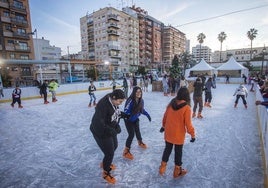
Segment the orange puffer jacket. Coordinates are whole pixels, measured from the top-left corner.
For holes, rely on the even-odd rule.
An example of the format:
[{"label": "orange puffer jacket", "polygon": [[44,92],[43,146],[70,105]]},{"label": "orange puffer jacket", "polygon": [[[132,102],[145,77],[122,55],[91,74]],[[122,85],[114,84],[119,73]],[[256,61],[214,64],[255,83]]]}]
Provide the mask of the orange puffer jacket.
[{"label": "orange puffer jacket", "polygon": [[[162,127],[166,128],[165,129],[165,133],[164,135],[165,141],[166,141],[170,143],[180,145],[184,144],[185,136],[186,132],[191,135],[192,138],[195,138],[195,130],[192,124],[191,112],[191,108],[188,104],[182,107],[174,108],[173,106],[169,105],[166,110],[162,121]],[[177,105],[179,105],[185,102],[186,101],[179,100],[181,101],[177,101]]]}]

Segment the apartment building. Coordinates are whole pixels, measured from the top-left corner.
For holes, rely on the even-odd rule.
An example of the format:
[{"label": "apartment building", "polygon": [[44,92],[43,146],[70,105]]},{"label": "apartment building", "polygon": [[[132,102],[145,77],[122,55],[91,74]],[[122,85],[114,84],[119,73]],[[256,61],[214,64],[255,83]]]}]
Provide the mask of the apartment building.
[{"label": "apartment building", "polygon": [[140,65],[141,65],[152,68],[157,68],[160,64],[162,61],[162,33],[164,26],[164,24],[156,19],[148,15],[148,12],[143,9],[139,7],[132,6],[131,9],[137,12],[139,23],[139,59]]},{"label": "apartment building", "polygon": [[[34,50],[33,46],[31,22],[30,15],[29,4],[28,0],[0,0],[0,58],[6,59],[30,60],[34,59]],[[14,80],[20,80],[28,84],[29,80],[33,80],[32,71],[32,64],[20,64],[22,63],[13,65],[15,64],[10,65],[2,64],[0,71],[1,75],[8,75],[12,77],[10,85],[16,81]]]},{"label": "apartment building", "polygon": [[[216,51],[212,53],[212,62],[218,63],[221,62],[225,62],[228,61],[229,57],[232,56],[234,57],[236,61],[241,62],[251,61],[250,60],[250,56],[251,48],[243,48],[239,49],[231,49],[220,52],[221,51]],[[253,47],[252,50],[252,59],[256,58],[257,57],[261,58],[262,56],[263,51],[264,47]],[[220,60],[220,55],[221,57],[221,61]],[[221,52],[221,55],[220,54]]]},{"label": "apartment building", "polygon": [[186,37],[184,33],[175,28],[171,26],[165,26],[163,32],[163,62],[166,64],[171,64],[172,61],[175,55],[178,55],[183,53],[186,52]]},{"label": "apartment building", "polygon": [[210,48],[206,46],[198,45],[194,46],[196,47],[192,47],[192,51],[193,59],[194,60],[197,62],[201,62],[199,61],[203,58],[207,63],[211,63],[211,55],[212,53]]},{"label": "apartment building", "polygon": [[81,40],[82,48],[82,52],[83,56],[87,59],[99,62],[98,68],[102,71],[106,70],[110,72],[110,77],[118,77],[122,76],[122,73],[128,73],[131,65],[132,66],[136,67],[139,63],[137,59],[138,57],[138,19],[133,15],[127,14],[126,12],[120,11],[112,7],[106,7],[87,15],[84,17],[80,18]]}]

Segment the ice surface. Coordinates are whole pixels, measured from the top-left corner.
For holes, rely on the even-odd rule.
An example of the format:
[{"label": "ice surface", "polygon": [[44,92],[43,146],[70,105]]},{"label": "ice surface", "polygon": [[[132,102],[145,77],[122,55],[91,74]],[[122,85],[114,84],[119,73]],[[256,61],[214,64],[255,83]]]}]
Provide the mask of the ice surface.
[{"label": "ice surface", "polygon": [[[174,153],[171,154],[166,173],[163,177],[157,175],[164,147],[163,135],[159,132],[163,114],[166,106],[173,97],[164,97],[161,92],[152,92],[144,93],[145,107],[152,117],[151,124],[144,115],[140,117],[140,124],[143,140],[148,146],[146,150],[139,148],[135,139],[132,144],[132,152],[135,158],[132,162],[122,158],[122,154],[127,136],[125,125],[121,121],[122,132],[118,136],[119,145],[113,161],[117,168],[113,173],[118,181],[115,186],[109,185],[102,179],[99,165],[104,155],[97,146],[89,130],[89,125],[95,108],[88,108],[89,97],[87,93],[83,93],[58,97],[58,102],[44,105],[42,99],[26,100],[22,101],[23,109],[11,108],[9,103],[0,103],[0,187],[80,187],[143,187],[156,188],[160,187],[203,188],[232,188],[236,187],[251,188],[263,187],[264,182],[259,135],[257,125],[257,116],[254,98],[254,93],[249,93],[248,99],[248,110],[243,107],[242,101],[239,101],[238,108],[233,108],[235,98],[233,94],[237,85],[218,84],[217,89],[213,90],[212,109],[204,108],[203,113],[204,119],[193,119],[197,137],[195,143],[189,143],[191,136],[187,135],[183,151],[183,167],[189,171],[183,178],[173,179]],[[109,91],[96,91],[97,100]]]}]

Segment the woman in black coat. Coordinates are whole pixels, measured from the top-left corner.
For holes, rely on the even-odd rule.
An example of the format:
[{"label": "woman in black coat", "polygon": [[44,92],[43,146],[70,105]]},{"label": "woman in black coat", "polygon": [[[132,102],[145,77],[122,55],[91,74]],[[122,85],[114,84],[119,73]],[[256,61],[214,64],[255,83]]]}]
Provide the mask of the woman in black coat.
[{"label": "woman in black coat", "polygon": [[117,136],[121,131],[119,124],[119,119],[125,117],[123,112],[120,112],[119,105],[121,105],[125,98],[124,92],[119,89],[115,89],[113,92],[108,94],[101,99],[98,103],[95,109],[95,112],[92,118],[90,129],[93,135],[96,142],[104,154],[104,157],[101,165],[103,168],[103,177],[108,183],[115,184],[116,180],[110,173],[110,171],[115,169],[115,167],[112,163],[114,155],[115,149],[116,151],[118,145]]}]

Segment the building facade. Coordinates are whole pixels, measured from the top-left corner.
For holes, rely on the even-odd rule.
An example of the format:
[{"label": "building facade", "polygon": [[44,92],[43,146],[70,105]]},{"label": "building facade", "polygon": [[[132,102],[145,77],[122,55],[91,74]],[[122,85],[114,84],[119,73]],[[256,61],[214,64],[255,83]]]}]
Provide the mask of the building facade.
[{"label": "building facade", "polygon": [[[29,4],[28,0],[1,0],[0,5],[0,58],[5,59],[30,60],[34,60],[34,51],[32,33],[31,20],[30,15]],[[3,84],[6,86],[11,86],[15,83],[19,81],[23,82],[27,85],[32,83],[33,77],[32,70],[33,72],[33,66],[30,64],[18,64],[14,66],[13,65],[7,66],[9,65],[2,64],[0,69],[0,73],[2,76],[3,82],[9,82]],[[12,77],[10,80],[6,81],[8,77]]]},{"label": "building facade", "polygon": [[[234,57],[236,61],[243,62],[250,61],[250,56],[251,48],[243,48],[239,49],[232,49],[224,51],[216,51],[213,53],[212,54],[212,62],[219,63],[220,61],[220,52],[221,54],[221,62],[225,62],[228,61],[229,57],[232,56]],[[264,47],[255,47],[253,48],[252,49],[252,59],[254,59],[260,56],[261,58]]]},{"label": "building facade", "polygon": [[120,77],[124,73],[128,73],[130,66],[138,66],[138,56],[139,52],[138,47],[138,18],[133,15],[125,13],[127,12],[120,11],[112,7],[106,7],[84,17],[80,18],[81,38],[82,50],[83,56],[87,59],[99,62],[99,67],[108,70],[113,77]]},{"label": "building facade", "polygon": [[184,53],[186,50],[186,39],[185,34],[180,31],[177,29],[171,26],[165,26],[163,32],[163,62],[170,65],[175,55],[178,55]]},{"label": "building facade", "polygon": [[201,62],[199,61],[203,58],[207,63],[211,63],[211,57],[212,53],[210,48],[206,46],[198,45],[194,46],[196,47],[192,47],[192,50],[193,60],[197,62]]}]

